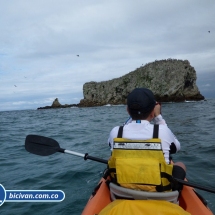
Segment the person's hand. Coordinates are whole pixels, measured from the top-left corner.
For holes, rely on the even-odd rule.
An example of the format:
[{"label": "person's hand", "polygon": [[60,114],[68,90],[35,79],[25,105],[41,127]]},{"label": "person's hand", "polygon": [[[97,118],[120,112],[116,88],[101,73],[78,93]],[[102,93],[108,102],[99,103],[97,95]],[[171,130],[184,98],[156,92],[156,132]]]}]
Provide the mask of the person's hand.
[{"label": "person's hand", "polygon": [[159,116],[157,115],[161,114],[161,107],[160,103],[157,102],[154,108],[154,117]]}]

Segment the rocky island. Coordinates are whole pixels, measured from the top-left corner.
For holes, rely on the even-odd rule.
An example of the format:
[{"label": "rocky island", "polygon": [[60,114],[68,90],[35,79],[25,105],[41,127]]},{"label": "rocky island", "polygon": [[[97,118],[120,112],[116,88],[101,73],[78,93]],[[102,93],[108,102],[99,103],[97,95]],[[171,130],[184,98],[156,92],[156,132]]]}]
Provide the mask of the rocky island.
[{"label": "rocky island", "polygon": [[56,98],[51,106],[47,106],[38,108],[39,109],[60,108],[75,107],[86,107],[101,106],[109,104],[112,105],[126,104],[126,100],[127,96],[134,88],[141,87],[149,88],[154,94],[157,101],[162,102],[180,102],[188,100],[193,101],[203,100],[205,98],[201,94],[196,84],[196,80],[197,78],[195,69],[191,66],[189,60],[166,59],[168,60],[162,60],[149,63],[121,77],[113,79],[108,81],[96,82],[88,82],[83,85],[83,91],[84,99],[81,100],[79,104],[65,105],[60,104],[57,98]]},{"label": "rocky island", "polygon": [[201,95],[196,84],[196,72],[194,68],[190,64],[188,60],[166,59],[168,60],[162,60],[149,63],[121,77],[113,79],[108,81],[96,82],[88,82],[83,85],[83,89],[84,99],[82,99],[78,105],[80,107],[85,107],[100,106],[108,104],[115,105],[122,104],[126,104],[126,100],[127,96],[134,88],[141,87],[149,88],[154,94],[157,101],[164,102],[179,102],[189,100],[196,101],[205,99],[203,98],[205,97]]}]

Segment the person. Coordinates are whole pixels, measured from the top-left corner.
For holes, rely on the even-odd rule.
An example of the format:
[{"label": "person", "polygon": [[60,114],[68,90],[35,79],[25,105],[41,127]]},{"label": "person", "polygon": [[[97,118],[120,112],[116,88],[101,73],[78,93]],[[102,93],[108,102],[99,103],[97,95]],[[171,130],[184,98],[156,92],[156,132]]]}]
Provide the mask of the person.
[{"label": "person", "polygon": [[[144,88],[136,88],[127,96],[127,110],[132,119],[133,120],[129,121],[122,126],[117,126],[112,129],[109,136],[108,141],[110,148],[113,152],[115,141],[117,137],[125,138],[128,140],[148,140],[154,138],[155,125],[157,125],[157,135],[160,140],[161,148],[164,158],[166,165],[164,169],[172,166],[171,173],[174,178],[184,179],[186,175],[186,168],[183,162],[176,162],[172,165],[171,155],[179,151],[180,149],[180,143],[178,140],[168,127],[164,119],[161,114],[161,107],[159,103],[157,103],[151,90]],[[182,190],[183,185],[179,184],[171,185],[172,190]],[[112,164],[108,164],[115,167],[116,163]],[[145,162],[143,157],[141,162]],[[154,121],[154,125],[150,123]],[[158,191],[157,189],[152,191]],[[164,189],[160,191],[165,191]],[[148,191],[151,191],[150,188]],[[133,169],[130,170],[133,171]]]}]

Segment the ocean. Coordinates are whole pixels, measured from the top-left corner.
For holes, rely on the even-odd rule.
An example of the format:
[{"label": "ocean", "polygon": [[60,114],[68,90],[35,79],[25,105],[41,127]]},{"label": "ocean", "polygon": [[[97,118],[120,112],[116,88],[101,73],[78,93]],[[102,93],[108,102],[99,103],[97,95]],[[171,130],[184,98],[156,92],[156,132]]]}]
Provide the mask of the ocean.
[{"label": "ocean", "polygon": [[[128,117],[125,105],[117,106],[107,106],[87,108],[75,108],[35,110],[4,111],[0,112],[0,142],[1,146],[0,155],[1,172],[0,177],[0,183],[4,186],[5,190],[62,190],[65,194],[65,199],[60,202],[5,202],[0,208],[0,214],[9,215],[13,214],[20,215],[31,214],[35,215],[46,214],[65,214],[80,215],[88,200],[94,188],[100,179],[104,170],[106,165],[98,162],[84,159],[73,155],[58,153],[48,156],[40,156],[32,154],[26,151],[24,145],[26,136],[30,134],[34,134],[52,138],[56,140],[62,148],[85,154],[105,159],[109,159],[110,151],[107,142],[110,130],[117,125],[122,125]],[[215,129],[214,125],[215,119],[215,99],[208,99],[207,101],[172,103],[162,103],[162,114],[169,127],[177,137],[181,144],[181,151],[172,156],[174,161],[182,161],[186,164],[187,170],[187,179],[191,182],[215,189]],[[204,191],[196,190],[206,199],[211,210],[215,213],[215,193],[211,193]]]}]

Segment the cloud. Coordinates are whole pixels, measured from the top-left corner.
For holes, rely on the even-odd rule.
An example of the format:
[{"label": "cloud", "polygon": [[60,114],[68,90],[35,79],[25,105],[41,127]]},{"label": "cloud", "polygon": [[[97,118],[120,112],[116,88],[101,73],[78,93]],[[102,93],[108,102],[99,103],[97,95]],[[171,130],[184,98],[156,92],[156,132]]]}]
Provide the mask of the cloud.
[{"label": "cloud", "polygon": [[215,84],[214,86],[215,78],[215,73],[213,72],[203,72],[205,73],[200,73],[197,78],[197,82],[196,82],[199,89],[202,95],[206,97],[207,98],[215,98]]},{"label": "cloud", "polygon": [[208,84],[204,84],[206,85],[203,85],[203,87],[210,87],[212,85]]},{"label": "cloud", "polygon": [[211,82],[206,82],[204,74],[210,74],[215,72],[215,42],[214,38],[215,30],[214,20],[215,2],[211,0],[205,2],[198,0],[184,1],[159,0],[147,1],[136,0],[132,1],[113,0],[105,1],[94,0],[87,2],[83,0],[78,1],[64,0],[35,0],[31,1],[21,0],[12,2],[8,1],[1,2],[0,13],[0,100],[9,102],[1,105],[0,110],[11,109],[24,109],[24,101],[27,107],[37,108],[37,106],[50,105],[48,99],[57,97],[66,103],[75,103],[83,97],[82,87],[85,82],[92,81],[101,81],[108,80],[122,76],[149,62],[168,58],[187,59],[196,70],[200,89],[206,90],[203,85],[210,84],[209,90],[213,88]]}]

